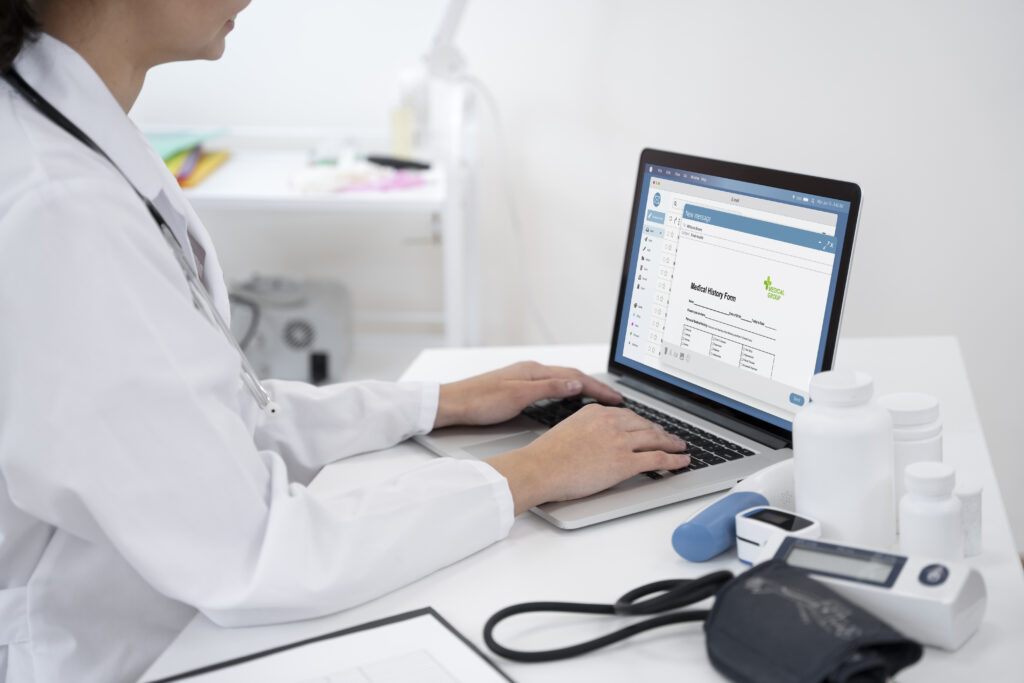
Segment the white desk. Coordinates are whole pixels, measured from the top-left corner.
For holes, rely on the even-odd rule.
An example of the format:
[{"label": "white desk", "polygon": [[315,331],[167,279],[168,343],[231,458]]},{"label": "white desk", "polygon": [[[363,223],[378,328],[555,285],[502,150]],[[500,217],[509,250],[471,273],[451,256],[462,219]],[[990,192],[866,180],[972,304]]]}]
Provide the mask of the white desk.
[{"label": "white desk", "polygon": [[[720,568],[741,570],[733,552],[702,564],[690,564],[673,553],[669,540],[674,527],[707,501],[708,497],[575,531],[560,531],[528,513],[517,520],[508,538],[441,571],[366,604],[320,619],[268,627],[222,630],[198,615],[143,678],[149,680],[427,605],[432,606],[484,651],[481,628],[492,612],[508,604],[536,600],[610,602],[628,589],[657,579],[692,577]],[[1024,578],[978,420],[957,342],[953,338],[851,339],[840,344],[836,366],[863,369],[875,377],[877,394],[906,390],[929,392],[941,399],[946,459],[963,472],[972,471],[983,484],[983,554],[970,560],[983,574],[989,591],[988,611],[979,632],[955,654],[927,648],[923,660],[899,677],[900,681],[992,681],[1023,680],[1018,650],[1024,643]],[[722,680],[707,661],[701,625],[681,624],[662,628],[579,658],[546,664],[519,664],[492,657],[516,682]],[[527,358],[594,371],[605,367],[606,346],[587,346],[451,349],[425,350],[409,369],[404,378],[449,380]],[[614,618],[546,615],[538,619],[523,615],[503,624],[495,636],[512,647],[541,649],[593,637],[617,627],[623,622]],[[381,480],[433,457],[417,445],[406,443],[382,453],[363,455],[326,468],[312,485],[314,490],[335,490]]]}]

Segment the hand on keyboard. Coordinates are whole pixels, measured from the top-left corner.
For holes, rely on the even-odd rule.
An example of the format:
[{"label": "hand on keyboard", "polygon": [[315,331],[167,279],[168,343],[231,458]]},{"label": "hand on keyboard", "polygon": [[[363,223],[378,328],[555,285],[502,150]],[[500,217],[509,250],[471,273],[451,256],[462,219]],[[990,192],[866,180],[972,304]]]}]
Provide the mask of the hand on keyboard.
[{"label": "hand on keyboard", "polygon": [[[623,407],[631,410],[646,419],[661,426],[667,431],[683,439],[687,443],[688,465],[684,470],[665,470],[644,472],[651,479],[661,479],[665,476],[725,463],[755,454],[755,452],[741,445],[626,397],[622,403]],[[551,428],[595,399],[574,397],[569,399],[541,401],[524,409],[523,414]]]},{"label": "hand on keyboard", "polygon": [[532,403],[543,399],[582,396],[592,397],[605,403],[619,404],[623,397],[612,388],[572,368],[547,366],[534,362],[521,362],[498,370],[441,386],[435,427],[454,425],[484,425],[498,423],[511,419]]},{"label": "hand on keyboard", "polygon": [[528,446],[490,458],[487,462],[508,479],[517,514],[545,502],[567,500],[592,494],[646,471],[680,469],[687,466],[689,459],[683,451],[687,446],[682,439],[666,432],[664,428],[626,409],[593,404],[583,407],[565,419]]}]

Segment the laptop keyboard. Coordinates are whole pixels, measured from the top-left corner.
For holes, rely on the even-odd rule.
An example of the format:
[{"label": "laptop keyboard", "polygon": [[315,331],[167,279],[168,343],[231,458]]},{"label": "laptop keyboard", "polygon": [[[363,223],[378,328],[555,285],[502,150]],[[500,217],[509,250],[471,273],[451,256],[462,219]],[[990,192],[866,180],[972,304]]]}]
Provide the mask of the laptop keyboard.
[{"label": "laptop keyboard", "polygon": [[[650,421],[660,425],[667,431],[680,437],[686,441],[687,445],[686,453],[690,456],[690,465],[686,468],[670,471],[645,472],[646,475],[654,479],[660,479],[670,475],[704,468],[755,454],[755,452],[719,436],[625,397],[622,405]],[[576,397],[562,400],[548,400],[535,403],[524,409],[523,414],[548,427],[552,427],[568,417],[587,404],[598,402],[594,399]]]}]

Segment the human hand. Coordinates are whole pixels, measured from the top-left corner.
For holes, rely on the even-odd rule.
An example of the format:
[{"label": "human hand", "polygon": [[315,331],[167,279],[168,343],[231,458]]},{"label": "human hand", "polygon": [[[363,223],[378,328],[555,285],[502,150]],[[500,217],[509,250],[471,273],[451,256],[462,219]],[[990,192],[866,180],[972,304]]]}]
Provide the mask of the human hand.
[{"label": "human hand", "polygon": [[516,515],[541,503],[579,498],[603,490],[639,473],[658,469],[673,470],[689,465],[689,456],[681,452],[687,447],[683,440],[666,432],[663,428],[626,409],[591,404],[583,408],[544,434],[526,447],[494,456],[486,461],[508,480]]},{"label": "human hand", "polygon": [[621,402],[622,396],[610,387],[572,368],[546,366],[529,360],[487,373],[441,386],[435,428],[457,424],[464,425],[485,425],[506,421],[516,416],[528,405],[543,398],[564,398],[579,395],[590,396],[603,403],[616,404]]}]

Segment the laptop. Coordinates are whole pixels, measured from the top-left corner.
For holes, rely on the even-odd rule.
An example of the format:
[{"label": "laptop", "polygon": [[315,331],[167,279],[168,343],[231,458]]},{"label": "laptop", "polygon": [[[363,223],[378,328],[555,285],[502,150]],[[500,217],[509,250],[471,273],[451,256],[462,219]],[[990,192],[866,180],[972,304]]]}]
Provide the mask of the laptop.
[{"label": "laptop", "polygon": [[[807,402],[811,376],[832,366],[862,194],[857,184],[645,148],[640,155],[607,371],[594,376],[622,393],[627,406],[687,440],[692,464],[683,470],[644,473],[587,498],[541,505],[532,511],[562,529],[578,528],[726,489],[759,470],[792,456],[792,420]],[[538,402],[511,421],[496,426],[446,428],[415,438],[435,453],[450,457],[483,459],[525,445],[584,404],[582,400]]]}]

